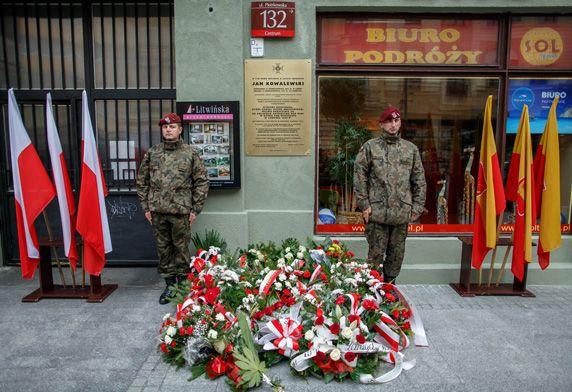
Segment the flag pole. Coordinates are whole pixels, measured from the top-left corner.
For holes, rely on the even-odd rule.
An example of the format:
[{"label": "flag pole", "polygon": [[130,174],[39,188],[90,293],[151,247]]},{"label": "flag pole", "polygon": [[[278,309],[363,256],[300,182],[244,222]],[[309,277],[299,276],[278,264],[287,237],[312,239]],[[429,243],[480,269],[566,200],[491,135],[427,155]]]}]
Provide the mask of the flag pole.
[{"label": "flag pole", "polygon": [[55,246],[51,243],[53,240],[51,229],[45,208],[42,212],[44,220],[48,233],[48,235],[51,245],[50,245],[54,253],[54,255],[56,259],[57,265],[62,283],[65,288],[66,283],[65,279],[61,265],[61,263],[57,254],[57,250]]},{"label": "flag pole", "polygon": [[[491,285],[494,268],[494,266],[497,250],[497,246],[495,243],[495,248],[492,255],[488,278],[487,287],[490,287]],[[502,223],[504,215],[504,211],[500,213],[499,220],[498,220],[496,236],[498,242],[499,237],[500,227]],[[503,265],[504,267],[504,262]]]},{"label": "flag pole", "polygon": [[80,287],[84,288],[85,286],[86,278],[84,264],[85,263],[84,256],[84,245],[82,241],[81,248],[81,260],[82,278],[82,286]]},{"label": "flag pole", "polygon": [[[501,281],[504,274],[506,263],[507,262],[511,247],[513,247],[514,239],[514,229],[512,232],[511,239],[511,243],[508,245],[504,255],[502,264],[495,284],[497,287],[499,286]],[[515,202],[513,202],[513,207],[515,211],[517,207]]]}]

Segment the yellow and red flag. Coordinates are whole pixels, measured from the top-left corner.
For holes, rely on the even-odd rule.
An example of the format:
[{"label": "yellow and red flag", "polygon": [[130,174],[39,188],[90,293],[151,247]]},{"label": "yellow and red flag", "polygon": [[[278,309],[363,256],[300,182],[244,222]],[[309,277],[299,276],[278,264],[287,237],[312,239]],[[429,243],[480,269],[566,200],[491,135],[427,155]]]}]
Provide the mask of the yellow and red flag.
[{"label": "yellow and red flag", "polygon": [[539,241],[537,249],[539,264],[543,270],[548,267],[550,259],[550,252],[558,248],[561,244],[560,213],[560,169],[559,148],[558,131],[556,115],[556,110],[559,98],[557,96],[552,104],[544,131],[534,159],[534,173],[535,185],[534,194],[536,205],[540,214],[540,226]]},{"label": "yellow and red flag", "polygon": [[487,98],[484,115],[480,153],[477,185],[475,214],[472,256],[472,266],[477,269],[480,269],[484,258],[490,249],[496,247],[497,235],[497,224],[496,217],[504,211],[506,203],[501,172],[500,170],[494,137],[491,119],[492,101],[492,95]]},{"label": "yellow and red flag", "polygon": [[528,106],[524,105],[522,111],[507,177],[506,192],[506,199],[515,202],[515,220],[513,242],[512,272],[521,282],[524,277],[524,262],[530,263],[532,260],[532,226],[535,222],[536,217],[535,206],[533,195],[534,185],[532,151],[532,144],[531,140],[529,119]]}]

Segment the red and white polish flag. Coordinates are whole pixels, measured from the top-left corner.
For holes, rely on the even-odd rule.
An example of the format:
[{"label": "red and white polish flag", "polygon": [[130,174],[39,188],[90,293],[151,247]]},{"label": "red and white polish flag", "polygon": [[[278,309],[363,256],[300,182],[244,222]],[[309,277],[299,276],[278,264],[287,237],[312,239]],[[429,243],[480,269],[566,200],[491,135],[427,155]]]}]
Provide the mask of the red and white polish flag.
[{"label": "red and white polish flag", "polygon": [[63,151],[59,137],[57,126],[55,122],[52,110],[52,103],[51,94],[48,93],[46,100],[46,121],[48,142],[54,182],[57,194],[62,226],[65,254],[68,258],[73,269],[75,270],[78,258],[76,246],[75,233],[75,215],[76,211],[74,198]]},{"label": "red and white polish flag", "polygon": [[16,216],[20,257],[23,278],[32,280],[39,261],[39,246],[34,224],[35,219],[46,207],[55,196],[55,190],[43,165],[25,129],[12,88],[8,92],[8,103],[10,146]]},{"label": "red and white polish flag", "polygon": [[82,169],[80,193],[78,206],[77,225],[78,232],[82,235],[84,243],[84,253],[83,257],[85,269],[89,274],[99,276],[105,265],[105,254],[112,251],[111,239],[105,203],[105,198],[107,190],[98,155],[96,143],[88,107],[87,94],[83,90],[82,99]]}]

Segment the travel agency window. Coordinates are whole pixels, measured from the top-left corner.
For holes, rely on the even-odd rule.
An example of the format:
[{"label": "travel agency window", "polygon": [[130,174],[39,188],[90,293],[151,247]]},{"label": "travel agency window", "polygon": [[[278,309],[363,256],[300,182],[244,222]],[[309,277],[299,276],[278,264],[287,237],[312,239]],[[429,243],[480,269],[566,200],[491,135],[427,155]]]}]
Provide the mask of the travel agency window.
[{"label": "travel agency window", "polygon": [[[474,15],[461,18],[447,15],[323,14],[318,16],[318,89],[317,182],[315,220],[315,232],[319,234],[354,235],[364,232],[364,224],[353,196],[353,163],[358,150],[365,141],[380,135],[378,115],[388,104],[400,107],[402,114],[402,137],[416,144],[421,154],[427,183],[426,213],[409,226],[410,233],[424,235],[449,235],[472,232],[477,174],[484,104],[488,95],[493,95],[493,123],[499,154],[506,173],[522,104],[530,105],[534,148],[538,145],[549,107],[555,95],[561,96],[558,108],[563,232],[570,233],[570,208],[572,144],[572,108],[570,102],[572,75],[572,56],[563,51],[572,41],[572,16],[548,16]],[[505,223],[511,223],[514,219],[509,212],[505,217]],[[502,225],[501,230],[510,231],[510,225]]]},{"label": "travel agency window", "polygon": [[[533,16],[515,16],[511,18],[509,55],[508,60],[509,75],[506,104],[506,130],[503,168],[505,177],[508,170],[522,108],[524,104],[528,104],[533,147],[535,156],[546,124],[549,111],[555,97],[560,96],[556,111],[559,137],[558,138],[560,155],[561,231],[570,235],[572,181],[572,54],[569,49],[572,44],[572,16],[557,16],[535,15]],[[511,202],[506,209],[504,223],[514,223],[514,209]]]},{"label": "travel agency window", "polygon": [[478,158],[484,104],[488,95],[494,95],[493,124],[497,124],[498,113],[502,113],[498,98],[503,92],[504,45],[506,41],[507,19],[501,16],[479,16],[464,18],[439,15],[424,16],[410,15],[339,15],[325,14],[319,16],[318,63],[317,74],[318,84],[317,189],[316,196],[315,232],[319,234],[354,235],[363,233],[364,225],[353,195],[353,163],[360,146],[369,139],[380,135],[378,120],[380,112],[390,104],[399,107],[402,114],[402,137],[416,144],[421,154],[427,183],[426,213],[410,225],[410,233],[437,234],[471,232],[473,220]]}]

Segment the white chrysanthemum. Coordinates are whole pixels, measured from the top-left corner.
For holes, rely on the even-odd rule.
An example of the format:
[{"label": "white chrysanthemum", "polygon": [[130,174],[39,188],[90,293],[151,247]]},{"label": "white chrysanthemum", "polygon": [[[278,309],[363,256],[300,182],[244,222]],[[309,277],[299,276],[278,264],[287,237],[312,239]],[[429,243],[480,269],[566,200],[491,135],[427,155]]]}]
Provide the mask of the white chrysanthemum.
[{"label": "white chrysanthemum", "polygon": [[288,281],[287,280],[284,284],[286,288],[290,289],[292,288],[292,284]]},{"label": "white chrysanthemum", "polygon": [[225,320],[225,316],[221,313],[217,313],[215,317],[215,318],[217,321],[221,321],[221,322]]},{"label": "white chrysanthemum", "polygon": [[341,352],[339,349],[335,348],[330,352],[330,358],[334,361],[336,361],[340,359],[341,357]]},{"label": "white chrysanthemum", "polygon": [[299,251],[302,252],[306,252],[307,249],[303,246],[301,244],[299,247]]},{"label": "white chrysanthemum", "polygon": [[169,326],[166,331],[166,334],[171,337],[175,335],[177,331],[173,326]]},{"label": "white chrysanthemum", "polygon": [[284,258],[279,258],[277,261],[277,266],[280,268],[284,267],[286,262]]},{"label": "white chrysanthemum", "polygon": [[281,273],[278,278],[281,281],[285,281],[287,278],[287,276],[283,273]]},{"label": "white chrysanthemum", "polygon": [[288,246],[285,250],[285,252],[288,252],[286,253],[291,252],[291,248],[289,247]]},{"label": "white chrysanthemum", "polygon": [[296,256],[298,259],[303,259],[304,257],[304,253],[302,252],[298,252]]},{"label": "white chrysanthemum", "polygon": [[201,309],[199,305],[193,305],[192,307],[192,311],[195,313],[200,311]]},{"label": "white chrysanthemum", "polygon": [[285,272],[287,273],[291,273],[293,270],[294,269],[290,266],[286,266],[284,269]]},{"label": "white chrysanthemum", "polygon": [[282,290],[282,283],[279,282],[275,282],[274,285],[277,291],[278,289],[278,291]]},{"label": "white chrysanthemum", "polygon": [[261,252],[257,252],[257,254],[256,255],[258,260],[262,261],[264,260],[264,256]]},{"label": "white chrysanthemum", "polygon": [[217,339],[218,336],[218,332],[216,330],[212,330],[212,329],[208,331],[207,337],[210,339]]},{"label": "white chrysanthemum", "polygon": [[170,317],[170,313],[166,313],[163,317],[163,321],[165,321]]},{"label": "white chrysanthemum", "polygon": [[166,344],[170,344],[172,342],[172,338],[168,335],[166,335],[164,339],[164,341]]},{"label": "white chrysanthemum", "polygon": [[285,255],[285,257],[286,259],[291,260],[293,258],[293,254],[289,252]]},{"label": "white chrysanthemum", "polygon": [[249,294],[247,297],[250,302],[254,302],[255,300],[255,296],[253,294]]},{"label": "white chrysanthemum", "polygon": [[353,336],[353,332],[351,328],[347,327],[346,327],[342,329],[341,333],[342,337],[343,337],[347,339],[351,339]]},{"label": "white chrysanthemum", "polygon": [[245,296],[242,300],[243,305],[247,305],[249,301],[250,300],[246,297]]}]

